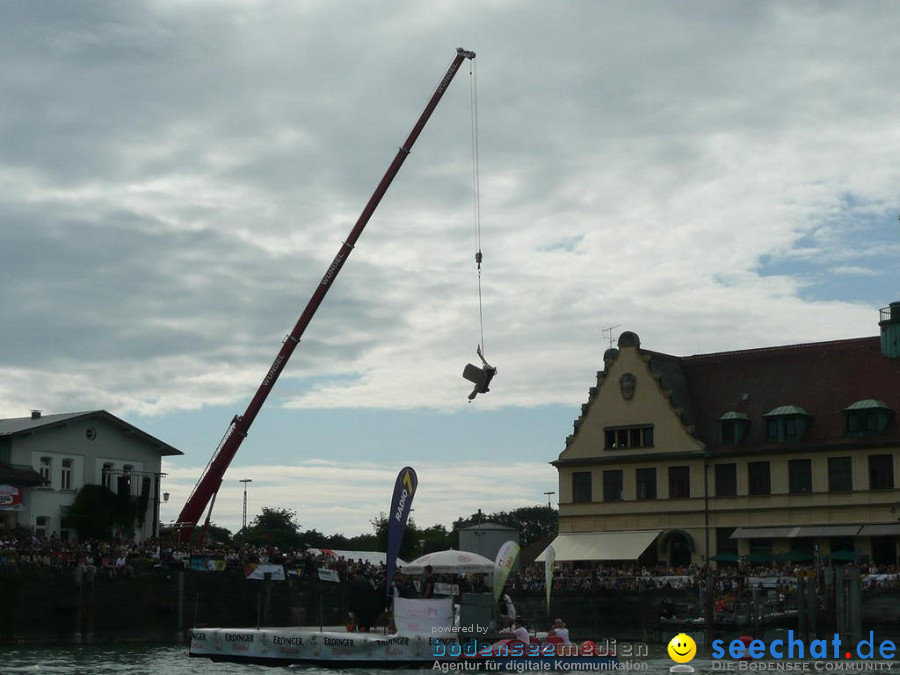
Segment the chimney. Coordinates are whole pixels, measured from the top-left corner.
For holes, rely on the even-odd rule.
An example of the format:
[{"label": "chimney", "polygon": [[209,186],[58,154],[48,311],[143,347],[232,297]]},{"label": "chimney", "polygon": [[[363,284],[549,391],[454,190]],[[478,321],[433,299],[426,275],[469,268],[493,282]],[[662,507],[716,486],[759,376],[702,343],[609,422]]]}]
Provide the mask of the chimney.
[{"label": "chimney", "polygon": [[879,325],[881,329],[881,350],[884,356],[888,358],[900,358],[900,302],[893,302],[887,307],[880,309],[880,318]]},{"label": "chimney", "polygon": [[41,410],[31,410],[31,419],[37,419],[41,418],[42,412]]}]

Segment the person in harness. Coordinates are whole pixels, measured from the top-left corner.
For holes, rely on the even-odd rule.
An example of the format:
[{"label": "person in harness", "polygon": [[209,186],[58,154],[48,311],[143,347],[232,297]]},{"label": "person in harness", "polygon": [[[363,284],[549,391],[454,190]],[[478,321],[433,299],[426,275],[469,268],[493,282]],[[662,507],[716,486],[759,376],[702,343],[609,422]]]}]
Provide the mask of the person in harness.
[{"label": "person in harness", "polygon": [[497,372],[496,368],[487,363],[482,353],[480,344],[478,345],[476,351],[484,366],[479,367],[470,363],[465,366],[463,373],[463,377],[475,385],[468,397],[470,402],[480,393],[487,393],[489,390],[489,384]]}]

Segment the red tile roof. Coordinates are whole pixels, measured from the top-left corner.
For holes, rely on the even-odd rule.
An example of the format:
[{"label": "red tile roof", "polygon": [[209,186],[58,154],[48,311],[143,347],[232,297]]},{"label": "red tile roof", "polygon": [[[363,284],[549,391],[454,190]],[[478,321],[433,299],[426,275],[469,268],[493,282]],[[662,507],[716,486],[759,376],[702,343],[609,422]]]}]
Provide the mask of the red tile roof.
[{"label": "red tile roof", "polygon": [[[882,355],[879,336],[855,339],[679,357],[650,352],[652,369],[662,375],[661,386],[672,391],[673,404],[683,409],[684,424],[694,425],[694,435],[713,451],[731,449],[719,443],[719,418],[730,411],[746,414],[750,420],[749,433],[739,447],[745,449],[770,449],[774,446],[786,449],[796,445],[820,447],[897,445],[900,441],[900,359],[890,359]],[[878,399],[894,411],[885,431],[874,436],[848,437],[844,434],[844,409],[861,399]],[[812,416],[801,442],[774,444],[766,438],[765,414],[780,406],[801,406]]]}]

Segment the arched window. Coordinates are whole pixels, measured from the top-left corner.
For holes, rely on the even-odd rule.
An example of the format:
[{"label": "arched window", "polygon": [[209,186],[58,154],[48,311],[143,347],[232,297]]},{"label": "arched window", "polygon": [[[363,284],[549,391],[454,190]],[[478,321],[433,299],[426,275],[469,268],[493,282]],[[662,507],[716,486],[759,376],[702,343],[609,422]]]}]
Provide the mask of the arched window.
[{"label": "arched window", "polygon": [[101,477],[101,484],[112,492],[112,480],[113,464],[108,462],[103,464],[102,468]]},{"label": "arched window", "polygon": [[133,465],[124,465],[122,474],[118,479],[117,493],[121,495],[131,495],[132,493],[131,485]]}]

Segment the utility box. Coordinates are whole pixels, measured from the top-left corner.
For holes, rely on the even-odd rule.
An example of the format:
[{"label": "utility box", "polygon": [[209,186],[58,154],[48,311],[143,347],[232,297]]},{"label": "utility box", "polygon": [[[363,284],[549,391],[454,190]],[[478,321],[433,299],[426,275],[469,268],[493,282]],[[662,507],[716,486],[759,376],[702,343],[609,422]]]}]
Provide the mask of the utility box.
[{"label": "utility box", "polygon": [[476,637],[487,634],[493,620],[493,608],[494,602],[493,593],[463,593],[461,597],[459,625],[461,638],[466,637]]},{"label": "utility box", "polygon": [[[491,522],[486,522],[479,524],[459,529],[459,546],[460,550],[478,554],[491,560],[495,560],[498,552],[506,541],[511,540],[518,544],[520,543],[519,530]],[[518,570],[518,557],[513,570]]]}]

